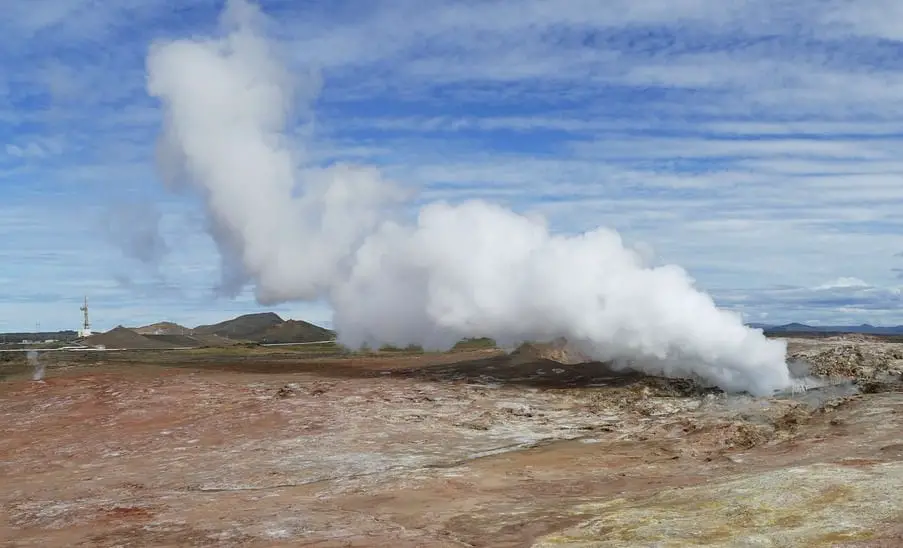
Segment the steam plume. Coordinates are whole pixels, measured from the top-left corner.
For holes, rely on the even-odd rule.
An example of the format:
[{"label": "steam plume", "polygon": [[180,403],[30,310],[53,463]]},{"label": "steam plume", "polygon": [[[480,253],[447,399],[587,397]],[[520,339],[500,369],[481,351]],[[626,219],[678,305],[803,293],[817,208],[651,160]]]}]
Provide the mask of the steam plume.
[{"label": "steam plume", "polygon": [[45,374],[45,365],[40,361],[38,352],[34,350],[29,350],[26,354],[27,361],[33,368],[32,381],[43,381]]},{"label": "steam plume", "polygon": [[225,280],[252,282],[260,303],[327,298],[332,305],[339,341],[350,346],[421,344],[429,348],[446,349],[465,336],[489,336],[506,345],[564,337],[589,356],[657,374],[699,376],[726,389],[764,394],[791,386],[783,342],[767,340],[760,331],[746,328],[738,315],[718,309],[709,296],[694,289],[692,279],[678,266],[648,267],[639,253],[625,247],[617,233],[603,228],[576,236],[552,235],[543,223],[489,203],[474,200],[460,205],[433,203],[421,209],[415,223],[403,223],[395,213],[405,205],[405,192],[381,178],[376,169],[340,165],[322,169],[298,166],[297,143],[290,143],[287,130],[297,83],[283,65],[260,30],[261,14],[245,0],[230,1],[222,17],[223,37],[157,42],[148,54],[148,92],[161,101],[166,116],[158,150],[160,172],[170,185],[191,185],[205,197],[213,235],[226,265],[238,265],[238,271],[224,271]]}]

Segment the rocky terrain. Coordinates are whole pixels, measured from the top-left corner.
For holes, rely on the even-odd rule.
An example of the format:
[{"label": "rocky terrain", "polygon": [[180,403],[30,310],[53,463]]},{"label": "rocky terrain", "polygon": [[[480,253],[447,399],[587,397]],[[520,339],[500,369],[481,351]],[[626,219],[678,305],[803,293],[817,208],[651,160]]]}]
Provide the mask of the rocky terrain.
[{"label": "rocky terrain", "polygon": [[33,382],[25,365],[1,364],[8,371],[0,385],[0,505],[0,544],[16,546],[903,546],[903,395],[901,391],[902,346],[866,336],[791,340],[788,354],[796,369],[819,387],[763,399],[725,393],[689,382],[618,373],[599,363],[583,363],[562,344],[524,347],[509,355],[488,348],[443,354],[393,353],[348,356],[240,349],[170,352],[45,354],[46,381]]}]

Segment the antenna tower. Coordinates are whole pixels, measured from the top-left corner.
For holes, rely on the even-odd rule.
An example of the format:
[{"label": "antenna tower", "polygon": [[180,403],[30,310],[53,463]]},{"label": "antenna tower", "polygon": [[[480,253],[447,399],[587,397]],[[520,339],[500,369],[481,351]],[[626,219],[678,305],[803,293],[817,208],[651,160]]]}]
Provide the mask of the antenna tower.
[{"label": "antenna tower", "polygon": [[87,337],[92,334],[90,324],[89,317],[88,300],[86,295],[85,297],[83,306],[79,308],[83,313],[83,326],[80,335],[82,337]]}]

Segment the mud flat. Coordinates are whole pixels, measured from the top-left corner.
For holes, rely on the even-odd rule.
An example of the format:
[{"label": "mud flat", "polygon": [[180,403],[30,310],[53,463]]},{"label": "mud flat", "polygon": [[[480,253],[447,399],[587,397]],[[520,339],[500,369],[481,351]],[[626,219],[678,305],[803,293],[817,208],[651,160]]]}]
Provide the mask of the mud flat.
[{"label": "mud flat", "polygon": [[692,383],[616,373],[601,364],[573,363],[558,353],[504,355],[489,349],[439,355],[395,354],[349,357],[241,349],[49,357],[45,383],[32,382],[21,367],[0,382],[0,505],[0,542],[13,546],[895,546],[903,541],[903,412],[898,345],[879,341],[830,338],[791,342],[790,353],[822,376],[824,387],[802,394],[786,393],[767,400],[721,393]]}]

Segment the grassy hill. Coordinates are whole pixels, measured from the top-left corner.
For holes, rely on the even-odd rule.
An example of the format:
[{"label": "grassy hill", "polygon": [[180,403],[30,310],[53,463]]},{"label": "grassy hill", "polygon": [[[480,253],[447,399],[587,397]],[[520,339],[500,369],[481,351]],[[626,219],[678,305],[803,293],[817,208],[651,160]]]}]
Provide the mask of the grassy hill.
[{"label": "grassy hill", "polygon": [[243,315],[217,324],[198,326],[192,330],[192,334],[205,335],[214,335],[225,338],[249,341],[261,343],[289,343],[312,342],[334,339],[334,332],[308,322],[295,320],[284,320],[277,314],[268,312]]},{"label": "grassy hill", "polygon": [[132,329],[134,331],[142,335],[183,335],[187,334],[192,330],[183,326],[173,322],[164,321]]}]

